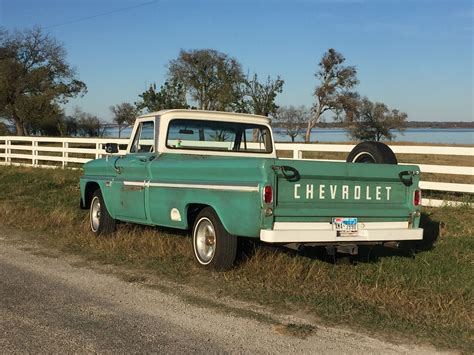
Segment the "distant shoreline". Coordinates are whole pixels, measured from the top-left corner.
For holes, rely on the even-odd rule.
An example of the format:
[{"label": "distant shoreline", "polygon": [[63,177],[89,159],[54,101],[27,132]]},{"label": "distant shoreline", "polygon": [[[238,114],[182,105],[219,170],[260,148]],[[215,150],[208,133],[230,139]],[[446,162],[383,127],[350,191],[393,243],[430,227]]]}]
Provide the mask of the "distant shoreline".
[{"label": "distant shoreline", "polygon": [[[437,129],[470,128],[474,128],[474,121],[460,121],[452,122],[444,121],[440,122],[434,121],[407,121],[406,128],[416,128]],[[333,122],[321,122],[316,125],[316,128],[338,128],[345,129],[351,126],[345,123]],[[278,127],[278,124],[273,126]]]}]

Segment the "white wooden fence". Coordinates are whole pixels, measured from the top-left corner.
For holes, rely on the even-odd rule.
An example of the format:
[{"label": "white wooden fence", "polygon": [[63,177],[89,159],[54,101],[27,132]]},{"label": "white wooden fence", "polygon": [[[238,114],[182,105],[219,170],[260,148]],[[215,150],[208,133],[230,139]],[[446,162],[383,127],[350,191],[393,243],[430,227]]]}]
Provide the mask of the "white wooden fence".
[{"label": "white wooden fence", "polygon": [[[78,167],[89,160],[101,157],[106,155],[103,149],[103,145],[110,142],[120,144],[120,153],[124,152],[128,139],[67,138],[0,136],[0,165],[24,165],[38,167]],[[465,156],[472,160],[474,156],[474,147],[421,146],[393,145],[392,150],[397,154],[416,154],[458,156]],[[276,148],[280,151],[292,151],[292,159],[303,159],[303,152],[340,152],[349,153],[354,146],[350,144],[307,144],[277,143]],[[470,194],[474,193],[474,184],[466,183],[456,183],[421,181],[419,186],[425,190],[466,193]],[[447,174],[469,176],[474,176],[474,167],[466,166],[456,166],[421,164],[415,164],[420,166],[422,173]],[[459,204],[455,202],[424,198],[421,203],[426,206],[440,206],[444,203],[453,204]],[[319,159],[330,161],[338,160]]]}]

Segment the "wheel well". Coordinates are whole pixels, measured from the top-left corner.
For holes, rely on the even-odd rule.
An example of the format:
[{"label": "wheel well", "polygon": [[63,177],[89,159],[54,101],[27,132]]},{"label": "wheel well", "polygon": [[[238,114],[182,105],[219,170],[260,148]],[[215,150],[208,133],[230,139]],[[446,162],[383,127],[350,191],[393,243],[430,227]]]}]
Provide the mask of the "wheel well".
[{"label": "wheel well", "polygon": [[85,189],[85,193],[84,197],[85,199],[84,204],[84,208],[88,209],[90,206],[92,199],[92,197],[95,191],[100,188],[99,184],[95,182],[88,182],[86,185]]},{"label": "wheel well", "polygon": [[189,204],[187,208],[187,225],[190,230],[192,228],[197,217],[201,210],[205,208],[211,206],[204,204],[199,204],[195,203],[197,204]]}]

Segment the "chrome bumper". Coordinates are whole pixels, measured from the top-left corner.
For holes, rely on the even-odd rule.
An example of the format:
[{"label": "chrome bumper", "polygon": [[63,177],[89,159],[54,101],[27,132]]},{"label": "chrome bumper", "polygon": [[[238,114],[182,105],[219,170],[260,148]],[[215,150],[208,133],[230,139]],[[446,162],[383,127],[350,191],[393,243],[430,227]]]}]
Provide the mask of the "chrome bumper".
[{"label": "chrome bumper", "polygon": [[373,222],[359,223],[359,230],[356,234],[348,236],[339,236],[337,231],[333,230],[331,223],[309,223],[287,222],[275,222],[273,230],[260,230],[260,239],[265,242],[272,243],[325,243],[332,242],[336,243],[345,242],[377,242],[398,241],[419,240],[423,240],[423,229],[419,228],[409,228],[408,222]]}]

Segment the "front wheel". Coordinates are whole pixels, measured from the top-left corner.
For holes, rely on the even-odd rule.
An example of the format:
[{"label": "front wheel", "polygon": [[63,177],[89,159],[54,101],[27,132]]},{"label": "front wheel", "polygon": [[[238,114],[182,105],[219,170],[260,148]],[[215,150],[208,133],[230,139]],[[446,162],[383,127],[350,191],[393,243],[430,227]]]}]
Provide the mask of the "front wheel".
[{"label": "front wheel", "polygon": [[211,208],[207,207],[202,210],[198,215],[193,226],[193,247],[195,258],[201,266],[214,270],[222,271],[230,269],[233,265],[237,254],[237,238],[226,231],[215,211]]},{"label": "front wheel", "polygon": [[391,149],[386,145],[382,143],[378,142],[371,142],[362,142],[355,146],[349,154],[346,160],[347,162],[358,163],[365,163],[388,164],[398,164],[397,159],[395,155]]},{"label": "front wheel", "polygon": [[115,220],[110,215],[107,209],[100,189],[97,189],[94,193],[91,201],[89,214],[90,220],[90,225],[92,232],[98,235],[107,234],[114,232],[115,228]]}]

